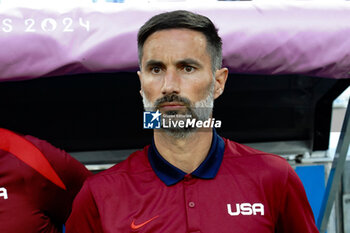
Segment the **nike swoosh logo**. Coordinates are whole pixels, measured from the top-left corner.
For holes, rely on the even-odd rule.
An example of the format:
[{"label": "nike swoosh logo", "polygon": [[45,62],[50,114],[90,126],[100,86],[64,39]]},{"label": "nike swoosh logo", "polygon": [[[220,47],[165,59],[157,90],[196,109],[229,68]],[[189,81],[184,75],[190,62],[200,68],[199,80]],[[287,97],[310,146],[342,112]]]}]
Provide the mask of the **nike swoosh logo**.
[{"label": "nike swoosh logo", "polygon": [[131,229],[133,230],[137,230],[141,228],[145,225],[149,223],[155,219],[159,217],[159,215],[156,216],[140,224],[135,225],[137,224],[135,224],[135,220],[132,221],[131,225]]}]

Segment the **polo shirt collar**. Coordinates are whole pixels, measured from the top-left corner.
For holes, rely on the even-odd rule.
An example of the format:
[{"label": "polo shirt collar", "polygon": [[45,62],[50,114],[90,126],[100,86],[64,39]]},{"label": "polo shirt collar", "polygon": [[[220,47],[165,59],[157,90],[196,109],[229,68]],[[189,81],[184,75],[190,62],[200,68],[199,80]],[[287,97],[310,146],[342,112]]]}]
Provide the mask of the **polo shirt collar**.
[{"label": "polo shirt collar", "polygon": [[[206,158],[195,171],[192,172],[191,175],[202,179],[213,179],[216,175],[220,167],[222,161],[225,148],[225,144],[223,139],[217,134],[215,128],[213,131],[213,136],[210,150]],[[153,140],[151,145],[148,150],[148,158],[152,168],[158,177],[168,186],[175,184],[183,179],[187,174],[181,170],[171,164],[162,157],[159,153],[157,149]]]}]

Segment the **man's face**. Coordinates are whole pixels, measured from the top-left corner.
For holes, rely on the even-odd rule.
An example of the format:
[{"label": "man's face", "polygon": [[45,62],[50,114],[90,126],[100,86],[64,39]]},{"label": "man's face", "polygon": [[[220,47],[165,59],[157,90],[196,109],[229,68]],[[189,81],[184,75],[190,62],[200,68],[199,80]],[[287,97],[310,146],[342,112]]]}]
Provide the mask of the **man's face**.
[{"label": "man's face", "polygon": [[213,105],[214,80],[211,65],[211,58],[207,51],[207,44],[205,36],[201,33],[196,31],[185,29],[171,29],[158,31],[152,34],[146,41],[143,48],[143,56],[141,62],[142,71],[138,73],[141,83],[141,91],[146,111],[159,109],[164,114],[172,115],[176,114],[191,115],[195,118],[203,120],[208,119],[211,114]]}]

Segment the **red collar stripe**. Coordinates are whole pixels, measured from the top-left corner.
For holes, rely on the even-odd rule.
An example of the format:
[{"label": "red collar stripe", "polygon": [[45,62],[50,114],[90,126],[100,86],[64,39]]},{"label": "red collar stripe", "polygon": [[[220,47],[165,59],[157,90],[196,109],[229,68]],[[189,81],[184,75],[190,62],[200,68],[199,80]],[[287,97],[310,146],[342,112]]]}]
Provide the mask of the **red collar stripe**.
[{"label": "red collar stripe", "polygon": [[20,136],[6,129],[0,128],[0,149],[8,152],[12,154],[25,163],[31,167],[46,178],[61,188],[67,190],[64,184],[51,165],[47,159],[39,149],[34,145],[23,137]]}]

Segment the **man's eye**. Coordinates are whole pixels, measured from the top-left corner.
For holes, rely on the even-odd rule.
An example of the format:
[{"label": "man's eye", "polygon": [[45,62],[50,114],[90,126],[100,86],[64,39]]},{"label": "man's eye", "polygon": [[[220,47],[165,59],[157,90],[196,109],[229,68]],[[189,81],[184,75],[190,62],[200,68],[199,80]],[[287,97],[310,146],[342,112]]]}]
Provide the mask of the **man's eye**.
[{"label": "man's eye", "polygon": [[159,74],[161,72],[161,68],[159,67],[152,67],[151,70],[151,72],[155,74]]},{"label": "man's eye", "polygon": [[184,69],[185,72],[187,73],[191,73],[196,69],[194,67],[190,66],[185,66]]}]

